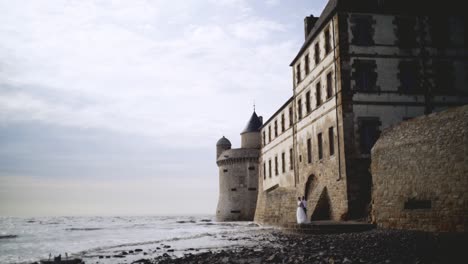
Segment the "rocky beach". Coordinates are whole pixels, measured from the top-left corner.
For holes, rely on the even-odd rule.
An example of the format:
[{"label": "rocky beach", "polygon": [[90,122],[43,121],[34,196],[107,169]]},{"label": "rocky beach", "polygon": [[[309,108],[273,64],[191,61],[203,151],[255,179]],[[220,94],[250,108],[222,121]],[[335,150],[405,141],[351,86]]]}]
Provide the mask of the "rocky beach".
[{"label": "rocky beach", "polygon": [[[154,258],[141,258],[130,262],[124,259],[131,253],[125,252],[119,256],[108,256],[112,263],[171,264],[231,263],[235,264],[276,263],[401,263],[466,263],[468,253],[464,249],[468,241],[466,235],[433,234],[424,232],[374,229],[370,231],[356,233],[334,234],[306,235],[294,233],[286,233],[276,229],[272,231],[262,231],[251,235],[239,237],[224,237],[228,240],[233,239],[246,242],[249,246],[239,246],[230,248],[198,250],[188,249],[182,254],[175,254],[179,250],[169,245],[155,248],[162,254]],[[103,263],[98,260],[91,263]]]}]

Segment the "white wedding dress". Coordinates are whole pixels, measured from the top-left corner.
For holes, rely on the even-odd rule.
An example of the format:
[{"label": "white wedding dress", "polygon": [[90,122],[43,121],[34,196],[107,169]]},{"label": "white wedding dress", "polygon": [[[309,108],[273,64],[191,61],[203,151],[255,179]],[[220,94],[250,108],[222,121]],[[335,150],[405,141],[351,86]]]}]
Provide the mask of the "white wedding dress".
[{"label": "white wedding dress", "polygon": [[296,214],[297,218],[297,222],[298,224],[302,224],[307,222],[307,217],[304,210],[301,206],[302,201],[298,201],[297,204],[297,212]]}]

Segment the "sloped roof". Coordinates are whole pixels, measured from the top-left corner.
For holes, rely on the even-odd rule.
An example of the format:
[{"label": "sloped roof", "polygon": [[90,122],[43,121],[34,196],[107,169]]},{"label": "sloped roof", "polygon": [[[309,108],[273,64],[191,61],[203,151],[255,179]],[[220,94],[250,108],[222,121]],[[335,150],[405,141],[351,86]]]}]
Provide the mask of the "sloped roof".
[{"label": "sloped roof", "polygon": [[261,118],[258,117],[255,111],[254,111],[251,117],[243,131],[242,130],[241,134],[251,132],[259,132],[261,127],[263,123],[261,119]]}]

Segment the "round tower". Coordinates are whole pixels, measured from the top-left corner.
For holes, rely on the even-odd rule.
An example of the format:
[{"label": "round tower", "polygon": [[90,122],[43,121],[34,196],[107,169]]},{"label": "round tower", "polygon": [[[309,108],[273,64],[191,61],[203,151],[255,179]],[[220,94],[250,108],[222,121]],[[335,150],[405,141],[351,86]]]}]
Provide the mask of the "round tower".
[{"label": "round tower", "polygon": [[260,129],[263,124],[263,119],[264,118],[257,116],[255,109],[243,132],[242,130],[241,137],[241,148],[247,148],[260,149],[261,145],[261,140]]},{"label": "round tower", "polygon": [[223,136],[221,139],[219,139],[216,145],[216,150],[217,148],[216,155],[216,159],[218,159],[221,154],[226,150],[231,149],[231,143],[228,139]]}]

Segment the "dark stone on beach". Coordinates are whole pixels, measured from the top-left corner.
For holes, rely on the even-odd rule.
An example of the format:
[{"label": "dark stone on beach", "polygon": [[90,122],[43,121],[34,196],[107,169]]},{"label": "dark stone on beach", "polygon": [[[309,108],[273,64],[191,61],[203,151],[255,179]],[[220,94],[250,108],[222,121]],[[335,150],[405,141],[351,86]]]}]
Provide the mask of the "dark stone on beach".
[{"label": "dark stone on beach", "polygon": [[111,258],[111,256],[105,256],[105,258]]},{"label": "dark stone on beach", "polygon": [[125,251],[123,251],[122,253],[121,251],[121,255],[127,255],[130,254]]},{"label": "dark stone on beach", "polygon": [[207,219],[201,219],[200,222],[210,222],[213,220]]},{"label": "dark stone on beach", "polygon": [[160,247],[156,247],[157,250],[162,249]]},{"label": "dark stone on beach", "polygon": [[138,252],[142,252],[144,250],[140,249],[136,249],[133,251]]},{"label": "dark stone on beach", "polygon": [[103,259],[105,257],[103,256],[99,256],[99,259]]},{"label": "dark stone on beach", "polygon": [[113,255],[114,258],[125,258],[125,256],[123,255]]},{"label": "dark stone on beach", "polygon": [[168,249],[167,252],[174,252],[174,249]]},{"label": "dark stone on beach", "polygon": [[169,245],[164,245],[163,248],[171,248],[171,246]]}]

